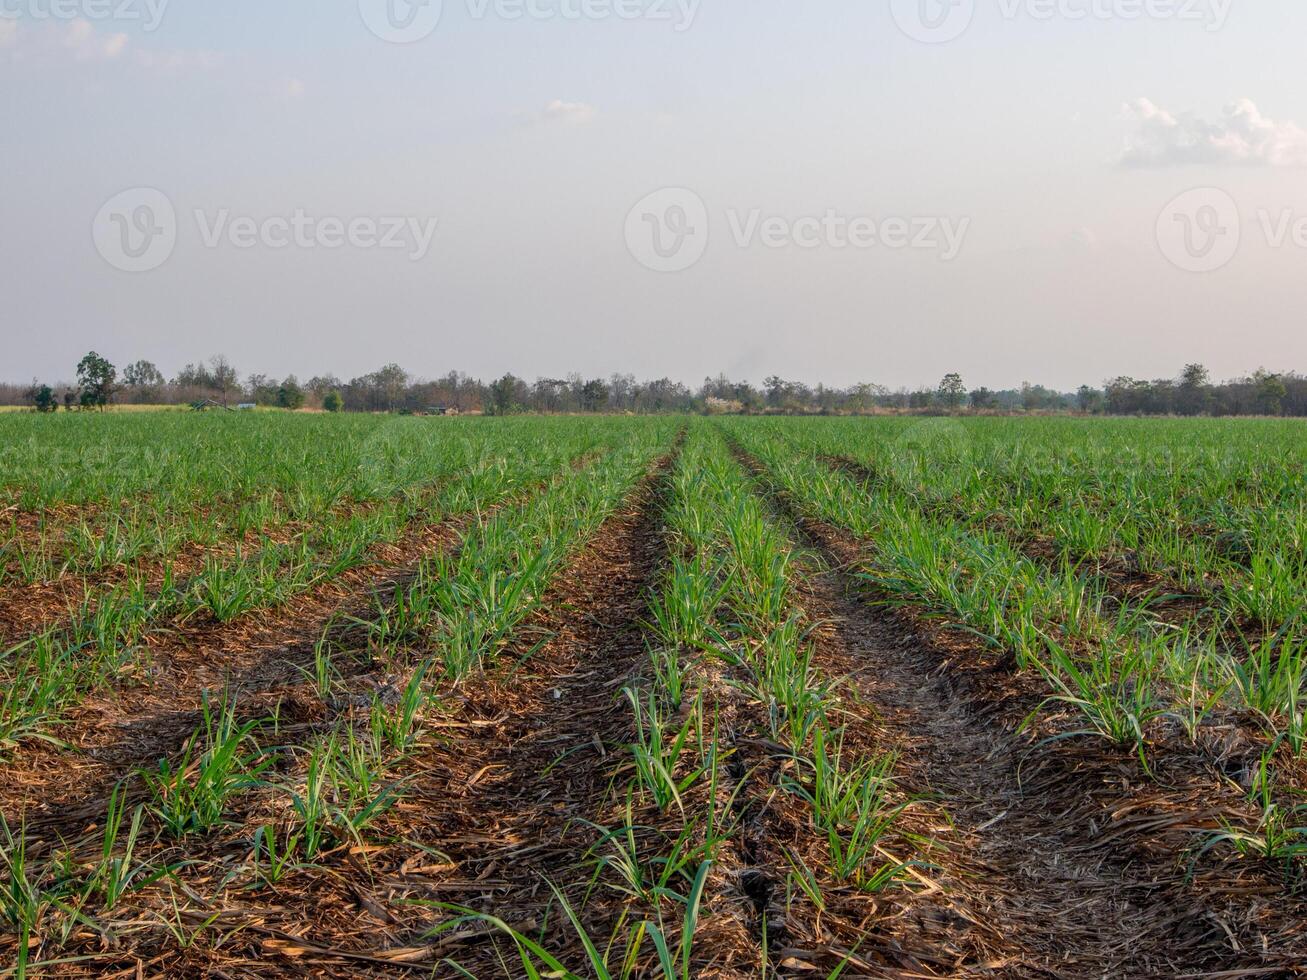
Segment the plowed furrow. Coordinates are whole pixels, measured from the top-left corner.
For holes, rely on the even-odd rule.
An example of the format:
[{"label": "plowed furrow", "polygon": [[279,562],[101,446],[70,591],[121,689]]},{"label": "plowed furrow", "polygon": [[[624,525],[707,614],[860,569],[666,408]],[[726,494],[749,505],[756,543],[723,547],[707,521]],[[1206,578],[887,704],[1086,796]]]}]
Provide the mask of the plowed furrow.
[{"label": "plowed furrow", "polygon": [[[911,944],[928,922],[960,951],[956,974],[1025,977],[1163,976],[1221,970],[1278,971],[1304,961],[1302,942],[1281,881],[1249,868],[1242,897],[1214,894],[1189,881],[1186,854],[1201,829],[1214,827],[1223,805],[1239,807],[1239,796],[1207,774],[1200,762],[1158,766],[1157,783],[1150,785],[1129,753],[1086,738],[1039,745],[1017,731],[1040,698],[1034,684],[1011,676],[983,649],[920,620],[884,613],[850,573],[866,544],[798,514],[781,493],[770,494],[775,505],[801,529],[808,545],[836,570],[805,583],[813,616],[827,621],[818,636],[822,657],[829,666],[842,664],[903,755],[896,770],[902,783],[939,807],[937,877],[959,904],[954,921],[941,923],[936,912],[907,907],[901,917],[885,925]],[[737,448],[737,456],[766,484],[767,473],[756,461]]]}]

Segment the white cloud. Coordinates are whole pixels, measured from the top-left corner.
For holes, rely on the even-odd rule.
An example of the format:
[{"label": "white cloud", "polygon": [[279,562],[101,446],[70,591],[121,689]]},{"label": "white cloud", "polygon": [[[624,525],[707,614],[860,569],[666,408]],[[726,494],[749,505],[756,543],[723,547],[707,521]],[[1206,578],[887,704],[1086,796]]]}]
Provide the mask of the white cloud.
[{"label": "white cloud", "polygon": [[1137,123],[1120,160],[1121,165],[1135,167],[1160,167],[1190,164],[1227,165],[1307,166],[1307,131],[1292,122],[1278,122],[1265,117],[1251,100],[1242,99],[1225,107],[1219,120],[1211,122],[1186,114],[1177,116],[1140,97],[1125,106],[1126,116]]},{"label": "white cloud", "polygon": [[195,50],[151,51],[136,49],[135,54],[136,63],[144,69],[161,72],[172,72],[191,69],[205,70],[217,67],[222,62],[222,56],[213,52]]},{"label": "white cloud", "polygon": [[0,49],[12,49],[16,58],[43,63],[58,63],[69,58],[79,62],[112,60],[119,58],[127,49],[130,39],[126,33],[99,33],[90,21],[84,18],[78,18],[63,22],[43,23],[20,32],[16,21],[0,17]]},{"label": "white cloud", "polygon": [[39,66],[54,66],[66,63],[70,59],[76,62],[122,61],[149,71],[165,72],[191,69],[202,70],[218,67],[223,57],[212,52],[193,50],[153,50],[132,46],[129,35],[121,32],[105,32],[89,20],[82,18],[61,22],[50,21],[20,30],[16,20],[0,17],[0,50],[11,50],[15,59]]},{"label": "white cloud", "polygon": [[69,22],[62,30],[61,42],[63,47],[71,52],[77,61],[112,59],[119,57],[127,47],[128,37],[125,33],[98,34],[94,26],[86,19],[78,18]]},{"label": "white cloud", "polygon": [[545,119],[556,120],[571,125],[580,125],[590,122],[597,112],[594,106],[579,102],[568,102],[556,99],[552,101],[545,107],[544,114]]}]

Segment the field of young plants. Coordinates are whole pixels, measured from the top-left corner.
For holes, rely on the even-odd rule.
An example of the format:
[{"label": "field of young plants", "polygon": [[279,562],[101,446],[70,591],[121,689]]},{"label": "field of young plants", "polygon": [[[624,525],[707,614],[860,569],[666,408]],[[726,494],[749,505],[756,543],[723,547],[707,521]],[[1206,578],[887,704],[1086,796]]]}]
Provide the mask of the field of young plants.
[{"label": "field of young plants", "polygon": [[0,977],[1031,977],[1286,977],[1307,973],[1307,427],[1292,421],[879,418],[415,418],[273,414],[0,414]]}]

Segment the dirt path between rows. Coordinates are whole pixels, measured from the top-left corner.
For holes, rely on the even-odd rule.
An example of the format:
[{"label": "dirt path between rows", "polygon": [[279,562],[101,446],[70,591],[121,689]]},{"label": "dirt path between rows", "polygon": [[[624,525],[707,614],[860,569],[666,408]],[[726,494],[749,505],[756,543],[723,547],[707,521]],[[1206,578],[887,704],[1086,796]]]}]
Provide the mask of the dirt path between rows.
[{"label": "dirt path between rows", "polygon": [[[955,902],[954,915],[941,915],[935,900],[916,910],[909,901],[895,921],[877,923],[877,931],[899,939],[906,950],[928,938],[931,946],[957,954],[951,970],[904,955],[886,976],[981,976],[1067,978],[1205,976],[1286,977],[1307,960],[1300,930],[1301,904],[1271,878],[1255,876],[1224,893],[1187,882],[1184,854],[1199,829],[1215,826],[1232,791],[1195,768],[1159,771],[1157,782],[1148,782],[1129,755],[1085,738],[1038,746],[1015,730],[1040,700],[1034,686],[1010,675],[976,643],[932,634],[933,626],[879,610],[849,572],[865,546],[839,530],[801,517],[781,493],[767,493],[778,510],[799,528],[802,541],[834,570],[803,583],[812,618],[824,621],[816,636],[823,669],[843,668],[902,757],[895,770],[902,786],[925,799],[936,839],[947,847],[932,873]],[[736,456],[771,491],[764,468],[738,448]]]},{"label": "dirt path between rows", "polygon": [[[147,683],[123,686],[88,697],[74,708],[56,732],[71,748],[28,742],[5,764],[8,779],[0,785],[0,812],[13,822],[22,813],[32,831],[62,831],[102,816],[105,796],[116,781],[180,748],[200,721],[204,694],[217,701],[225,694],[238,699],[241,718],[265,717],[276,711],[285,727],[325,727],[331,720],[320,700],[306,686],[305,670],[313,663],[314,647],[328,629],[335,638],[353,628],[350,617],[367,620],[378,606],[389,608],[397,593],[412,583],[421,562],[440,552],[454,552],[471,526],[548,488],[552,479],[516,490],[476,511],[452,515],[417,515],[394,544],[373,544],[369,561],[316,585],[278,608],[254,610],[225,623],[206,622],[153,635],[146,656],[151,665]],[[588,454],[572,462],[573,469],[589,462]]]},{"label": "dirt path between rows", "polygon": [[[369,874],[362,878],[343,866],[293,906],[271,910],[250,902],[226,909],[225,921],[257,923],[255,934],[270,928],[303,937],[301,941],[229,945],[222,960],[225,970],[263,952],[294,970],[312,948],[315,967],[328,976],[390,975],[411,970],[440,977],[456,975],[452,962],[481,978],[523,975],[511,940],[490,926],[463,927],[450,936],[424,937],[421,931],[454,914],[432,911],[429,903],[448,903],[497,916],[545,944],[575,970],[584,970],[585,952],[548,885],[563,889],[602,948],[623,902],[586,889],[594,869],[585,854],[601,834],[590,821],[603,822],[613,814],[630,761],[622,746],[632,737],[631,711],[621,689],[648,669],[643,634],[649,598],[667,559],[662,517],[667,481],[676,457],[675,451],[661,461],[550,583],[539,611],[520,628],[514,646],[500,655],[497,667],[445,697],[448,721],[457,723],[457,733],[410,759],[403,797],[386,818],[387,845],[368,849]],[[703,926],[699,935],[724,934],[714,950],[753,945],[742,922],[730,920],[729,898],[723,897],[720,920]],[[694,976],[751,977],[755,969],[703,962]]]},{"label": "dirt path between rows", "polygon": [[[343,522],[372,512],[393,500],[363,500],[336,504],[313,516],[291,519],[288,512],[237,534],[232,514],[214,516],[200,508],[186,515],[192,522],[201,517],[219,522],[218,540],[206,544],[188,538],[173,552],[163,555],[152,552],[90,572],[81,570],[76,562],[66,558],[62,570],[55,577],[29,583],[13,584],[0,591],[0,650],[17,645],[32,635],[57,627],[64,627],[84,609],[93,610],[112,590],[140,582],[146,594],[157,598],[165,582],[183,592],[211,561],[229,564],[243,551],[247,556],[271,545],[287,545],[314,535],[315,529],[328,522]],[[420,520],[430,503],[452,477],[444,476],[433,482],[415,489],[421,497],[405,524]]]},{"label": "dirt path between rows", "polygon": [[[548,883],[558,886],[578,910],[595,942],[603,948],[623,906],[602,888],[586,894],[594,864],[585,857],[601,833],[591,822],[615,823],[630,762],[623,745],[632,738],[631,708],[621,692],[626,685],[640,686],[649,666],[643,638],[649,598],[668,559],[662,517],[674,450],[553,583],[538,625],[553,637],[530,658],[508,688],[478,688],[467,704],[473,715],[499,714],[501,725],[459,741],[455,750],[438,756],[403,805],[429,815],[417,839],[450,857],[457,877],[432,885],[436,894],[458,896],[469,905],[522,926],[546,927],[547,945],[578,971],[586,961],[579,939],[560,911]],[[695,977],[750,977],[756,975],[757,943],[752,934],[752,905],[739,884],[738,855],[729,854],[715,866],[695,942]],[[475,945],[453,959],[479,977],[503,976],[505,953],[512,962],[511,946],[500,942]]]}]

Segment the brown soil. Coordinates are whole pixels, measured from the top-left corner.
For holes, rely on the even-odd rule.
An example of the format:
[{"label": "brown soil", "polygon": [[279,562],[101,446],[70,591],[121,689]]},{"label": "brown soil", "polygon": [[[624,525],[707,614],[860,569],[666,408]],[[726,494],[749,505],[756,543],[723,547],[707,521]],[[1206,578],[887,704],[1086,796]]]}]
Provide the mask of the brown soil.
[{"label": "brown soil", "polygon": [[[1094,739],[1072,739],[1040,745],[1038,739],[1069,730],[1074,720],[1046,713],[1030,735],[1018,731],[1043,694],[1033,678],[1011,675],[999,657],[930,620],[879,611],[878,598],[850,576],[866,545],[829,526],[804,519],[777,493],[772,501],[801,528],[807,544],[836,571],[807,581],[809,609],[826,623],[817,635],[822,666],[845,671],[877,716],[890,743],[902,753],[896,770],[905,787],[918,795],[945,853],[930,854],[938,869],[926,873],[943,884],[950,898],[946,913],[931,901],[923,909],[906,902],[900,915],[874,923],[874,934],[902,945],[905,954],[886,962],[886,976],[1137,977],[1194,975],[1286,976],[1307,962],[1304,903],[1292,895],[1275,868],[1207,856],[1190,882],[1189,850],[1224,819],[1247,821],[1243,795],[1186,745],[1154,746],[1154,780],[1147,779],[1136,758]],[[937,950],[933,962],[909,954],[925,940]],[[766,477],[753,459],[738,454],[755,475]],[[940,950],[952,950],[954,963],[941,964]]]},{"label": "brown soil", "polygon": [[118,689],[82,701],[55,734],[70,746],[65,749],[41,743],[28,743],[5,765],[8,778],[0,787],[0,813],[11,819],[25,812],[30,826],[69,826],[101,814],[105,794],[115,782],[179,749],[200,721],[204,695],[220,699],[226,692],[239,699],[241,717],[262,717],[277,713],[289,722],[324,722],[321,706],[305,694],[303,670],[313,663],[314,646],[330,628],[335,636],[348,629],[350,617],[368,617],[378,604],[389,605],[397,591],[411,582],[423,557],[455,547],[468,526],[540,488],[525,490],[480,512],[433,523],[415,520],[396,544],[375,546],[371,563],[351,569],[275,609],[255,610],[226,623],[205,622],[151,635],[142,657],[143,675],[121,678]]},{"label": "brown soil", "polygon": [[[649,596],[666,557],[661,529],[662,494],[671,462],[669,457],[551,585],[539,616],[526,633],[551,637],[510,677],[469,688],[459,714],[497,723],[422,759],[424,769],[405,805],[425,815],[415,830],[416,841],[449,856],[451,866],[440,880],[413,886],[418,893],[436,894],[464,882],[461,901],[515,923],[549,924],[549,945],[577,970],[585,960],[577,937],[559,913],[548,883],[563,889],[597,940],[607,937],[617,905],[601,894],[587,904],[585,887],[593,871],[583,858],[600,834],[587,820],[609,824],[628,758],[623,746],[632,736],[631,710],[621,691],[628,684],[639,686],[648,666],[642,631]],[[707,929],[734,937],[734,942],[709,943],[724,953],[720,962],[701,964],[703,976],[748,975],[734,963],[734,950],[748,935],[739,920],[739,902],[726,896],[710,905],[714,924]],[[502,976],[499,956],[512,953],[503,942],[470,946],[454,959],[478,976]]]},{"label": "brown soil", "polygon": [[[287,544],[314,533],[317,523],[287,518],[246,530],[238,539],[233,533],[223,533],[221,540],[211,545],[188,541],[175,553],[162,557],[147,557],[80,575],[74,565],[53,580],[8,586],[0,596],[0,649],[17,644],[26,638],[55,626],[72,616],[89,595],[91,609],[105,591],[132,581],[143,581],[148,594],[157,594],[169,575],[175,587],[185,588],[186,580],[202,571],[206,562],[215,559],[230,561],[241,548],[248,554],[272,544]],[[375,501],[337,504],[319,516],[318,521],[341,521],[370,512],[378,506]],[[445,484],[443,480],[424,489],[424,499],[429,499]],[[205,512],[212,521],[226,520],[216,508]]]},{"label": "brown soil", "polygon": [[[474,678],[445,697],[445,713],[433,723],[438,738],[404,763],[405,796],[370,836],[376,845],[339,850],[269,891],[227,893],[212,929],[226,939],[181,951],[155,931],[127,956],[108,954],[105,962],[126,965],[140,957],[175,975],[268,976],[285,972],[336,977],[405,973],[454,975],[446,960],[458,961],[482,977],[517,975],[512,943],[491,927],[476,924],[433,939],[423,934],[455,914],[433,907],[445,901],[495,914],[526,931],[548,924],[556,949],[579,968],[585,954],[558,909],[547,881],[564,889],[599,935],[605,935],[615,903],[584,902],[589,873],[582,856],[599,835],[586,821],[602,818],[611,805],[610,785],[625,757],[621,747],[630,737],[630,710],[620,691],[646,664],[641,631],[646,600],[663,560],[660,492],[671,461],[666,459],[557,577],[545,594],[541,610],[525,624],[492,673]],[[182,874],[192,893],[187,921],[202,922],[208,907],[194,905],[199,894],[210,894],[218,869],[247,856],[250,831],[260,815],[249,813],[238,835],[188,845],[185,855],[197,860],[197,871]],[[724,969],[699,975],[750,976],[750,971]]]},{"label": "brown soil", "polygon": [[[1041,699],[1033,680],[1010,674],[993,654],[927,620],[882,612],[849,573],[866,546],[825,525],[798,520],[802,541],[835,570],[806,577],[800,584],[823,673],[847,678],[843,704],[859,750],[899,752],[898,779],[916,800],[884,844],[886,861],[923,854],[932,865],[911,870],[905,885],[875,895],[824,881],[825,911],[785,894],[789,856],[816,855],[821,845],[794,797],[776,791],[784,751],[766,742],[757,708],[714,679],[722,738],[733,750],[722,798],[734,793],[738,831],[713,870],[691,970],[693,977],[758,977],[762,971],[764,921],[770,974],[822,977],[847,956],[846,977],[1022,977],[1291,976],[1307,961],[1306,908],[1264,867],[1206,857],[1189,883],[1184,855],[1196,832],[1238,812],[1239,793],[1180,747],[1165,746],[1150,782],[1130,755],[1085,739],[1040,746],[1015,730]],[[404,763],[405,796],[361,845],[342,847],[269,889],[253,890],[227,876],[248,859],[252,828],[271,819],[268,801],[253,793],[228,831],[181,845],[177,912],[163,888],[140,897],[103,938],[86,931],[84,961],[67,966],[68,976],[457,976],[453,962],[482,978],[522,976],[511,942],[480,920],[431,936],[456,915],[441,902],[499,915],[583,971],[584,955],[547,882],[567,893],[596,941],[607,938],[622,904],[602,887],[589,893],[596,822],[615,827],[629,776],[630,710],[620,691],[648,672],[642,622],[666,555],[660,499],[672,460],[667,458],[556,577],[499,667],[449,693],[436,738]],[[456,528],[427,526],[411,551],[391,554],[385,569],[360,570],[281,614],[185,637],[163,658],[155,688],[105,705],[89,774],[66,768],[79,760],[53,752],[73,788],[48,777],[42,790],[70,806],[33,806],[37,829],[77,832],[102,815],[107,778],[175,748],[193,727],[200,683],[239,688],[255,714],[283,699],[283,737],[301,743],[325,724],[297,674],[332,615],[404,580],[397,572],[426,549],[454,547]],[[183,947],[162,927],[159,915],[172,916],[196,941]],[[122,726],[124,705],[136,703],[144,717]],[[1040,736],[1066,721],[1051,713],[1040,720]],[[768,498],[793,519],[782,496]]]}]

